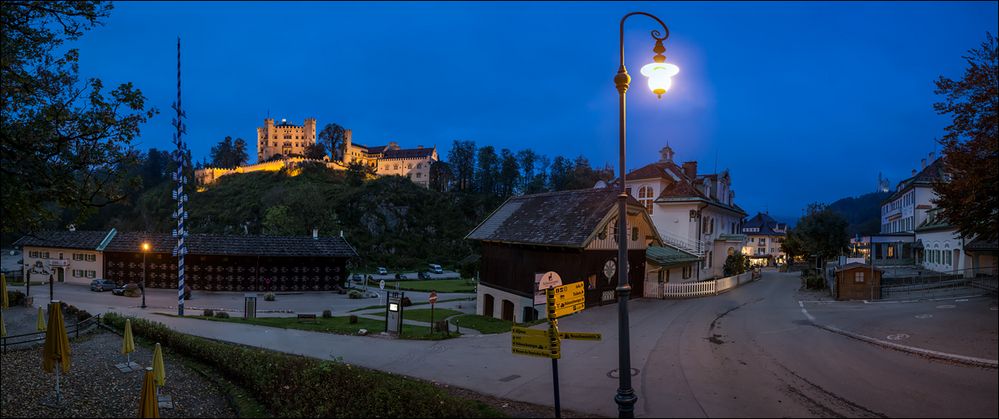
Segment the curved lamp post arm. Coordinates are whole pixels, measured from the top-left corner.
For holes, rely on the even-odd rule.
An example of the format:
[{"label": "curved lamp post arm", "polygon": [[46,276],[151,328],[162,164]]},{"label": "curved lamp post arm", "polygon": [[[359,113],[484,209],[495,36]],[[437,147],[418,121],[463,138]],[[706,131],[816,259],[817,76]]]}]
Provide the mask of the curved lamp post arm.
[{"label": "curved lamp post arm", "polygon": [[634,15],[642,15],[650,17],[659,23],[662,27],[664,31],[664,34],[660,34],[659,30],[652,30],[651,33],[652,37],[659,41],[665,41],[669,36],[669,30],[665,23],[657,17],[651,14],[644,12],[632,12],[627,14],[621,19],[620,24],[619,41],[620,39],[620,65],[624,67],[624,29],[625,21],[630,17]]}]

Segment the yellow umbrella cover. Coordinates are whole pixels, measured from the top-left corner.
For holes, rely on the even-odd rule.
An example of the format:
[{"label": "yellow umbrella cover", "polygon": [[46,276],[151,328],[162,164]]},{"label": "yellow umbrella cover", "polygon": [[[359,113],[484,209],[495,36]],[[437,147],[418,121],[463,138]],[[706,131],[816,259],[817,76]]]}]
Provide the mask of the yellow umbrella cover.
[{"label": "yellow umbrella cover", "polygon": [[135,351],[135,347],[132,330],[131,326],[130,319],[126,319],[122,349],[122,353],[127,355]]},{"label": "yellow umbrella cover", "polygon": [[156,342],[153,357],[153,369],[155,381],[156,385],[160,387],[164,386],[165,382],[165,368],[161,346],[158,342],[157,344]]},{"label": "yellow umbrella cover", "polygon": [[46,331],[47,329],[46,323],[45,323],[43,311],[41,307],[38,307],[38,316],[36,326],[37,331]]},{"label": "yellow umbrella cover", "polygon": [[0,337],[6,337],[7,334],[4,321],[3,320],[2,314],[0,314]]},{"label": "yellow umbrella cover", "polygon": [[7,288],[5,276],[4,274],[0,273],[0,294],[3,294],[0,297],[0,306],[4,309],[9,308],[9,302],[7,292]]},{"label": "yellow umbrella cover", "polygon": [[154,374],[151,367],[147,367],[142,385],[139,405],[138,418],[159,418],[158,401],[155,388],[155,381]]},{"label": "yellow umbrella cover", "polygon": [[45,341],[43,349],[43,369],[49,373],[53,372],[57,363],[61,364],[61,369],[63,373],[68,372],[70,365],[70,348],[61,309],[60,303],[56,301],[50,304],[49,311],[49,321],[45,336]]}]

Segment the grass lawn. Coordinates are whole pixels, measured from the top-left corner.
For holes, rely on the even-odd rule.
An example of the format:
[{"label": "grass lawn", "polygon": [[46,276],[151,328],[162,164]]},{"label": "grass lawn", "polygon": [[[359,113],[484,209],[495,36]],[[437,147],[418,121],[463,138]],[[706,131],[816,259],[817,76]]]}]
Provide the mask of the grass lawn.
[{"label": "grass lawn", "polygon": [[473,293],[475,286],[473,282],[463,279],[441,279],[437,280],[418,280],[396,281],[386,281],[386,289],[395,289],[397,282],[401,290],[418,291],[427,292],[432,291],[448,293]]},{"label": "grass lawn", "polygon": [[[404,320],[410,320],[430,323],[431,309],[427,308],[421,309],[415,309],[405,308],[403,312]],[[434,311],[434,321],[439,321],[451,316],[461,315],[464,313],[459,311],[450,309],[436,308]],[[374,314],[382,317],[385,314],[383,313]]]},{"label": "grass lawn", "polygon": [[[354,312],[372,309],[379,308],[385,309],[385,304],[379,304],[353,309],[347,312]],[[437,303],[438,304],[446,302],[459,301],[474,301],[474,299],[464,298],[454,298],[450,299],[439,300]],[[429,305],[429,302],[420,302],[418,303],[413,303],[412,306]]]},{"label": "grass lawn", "polygon": [[[297,317],[261,317],[247,320],[237,317],[223,318],[199,316],[184,316],[188,318],[224,322],[248,324],[289,329],[295,329],[327,333],[350,335],[356,335],[359,329],[367,329],[369,334],[376,334],[385,330],[385,320],[377,320],[358,317],[357,322],[353,324],[349,323],[349,316],[342,317],[324,318],[317,316],[316,322],[306,321],[300,321]],[[403,338],[418,340],[440,340],[450,338],[439,333],[430,336],[429,327],[403,325]],[[166,316],[176,317],[175,315],[159,313]],[[450,337],[458,336],[452,333]]]}]

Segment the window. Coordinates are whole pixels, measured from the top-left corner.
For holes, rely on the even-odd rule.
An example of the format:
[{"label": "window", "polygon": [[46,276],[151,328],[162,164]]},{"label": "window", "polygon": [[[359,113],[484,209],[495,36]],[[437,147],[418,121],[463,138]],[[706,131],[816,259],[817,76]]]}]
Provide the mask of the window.
[{"label": "window", "polygon": [[633,241],[637,241],[638,239],[639,233],[639,229],[636,227],[632,227],[631,236],[632,236],[631,240]]},{"label": "window", "polygon": [[642,186],[639,191],[639,200],[642,205],[646,208],[647,213],[651,215],[653,211],[654,193],[652,188],[648,186]]},{"label": "window", "polygon": [[857,283],[864,283],[864,272],[856,272],[854,275],[854,282]]},{"label": "window", "polygon": [[760,238],[760,242],[759,245],[761,246],[765,246],[766,244],[766,238]]},{"label": "window", "polygon": [[688,264],[688,265],[683,267],[682,275],[683,279],[689,279],[692,275],[692,267]]}]

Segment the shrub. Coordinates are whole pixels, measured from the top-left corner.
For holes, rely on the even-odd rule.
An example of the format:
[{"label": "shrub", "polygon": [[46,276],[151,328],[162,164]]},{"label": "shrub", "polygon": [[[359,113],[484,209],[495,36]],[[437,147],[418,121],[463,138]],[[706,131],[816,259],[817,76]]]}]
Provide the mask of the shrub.
[{"label": "shrub", "polygon": [[131,297],[139,297],[142,292],[139,287],[136,283],[127,283],[124,288],[124,296]]},{"label": "shrub", "polygon": [[[174,351],[214,367],[220,374],[244,387],[272,412],[281,417],[477,417],[499,415],[497,411],[484,409],[481,404],[451,396],[429,383],[350,365],[205,339],[177,332],[161,324],[142,319],[131,318],[133,333],[150,341],[158,342]],[[119,330],[123,330],[125,317],[115,313],[109,313],[103,317],[105,323]]]},{"label": "shrub", "polygon": [[270,292],[265,294],[264,299],[266,301],[275,301],[276,299],[276,297],[274,293],[270,293]]},{"label": "shrub", "polygon": [[205,309],[203,312],[203,316],[208,317],[213,317],[214,315],[214,310],[210,309]]},{"label": "shrub", "polygon": [[362,298],[362,294],[360,291],[356,290],[352,290],[348,293],[348,297],[351,299],[358,299]]},{"label": "shrub", "polygon": [[409,297],[403,297],[401,302],[403,307],[408,307],[412,305],[412,303]]},{"label": "shrub", "polygon": [[355,315],[350,315],[349,318],[349,324],[356,324],[358,321],[358,317]]},{"label": "shrub", "polygon": [[322,317],[325,318],[331,318],[333,317],[332,312],[331,310],[327,309],[322,312]]},{"label": "shrub", "polygon": [[215,317],[218,318],[228,318],[230,317],[228,313],[223,311],[219,311],[215,313]]},{"label": "shrub", "polygon": [[15,306],[19,306],[24,304],[25,297],[24,293],[20,291],[16,291],[8,290],[7,292],[9,305],[12,307]]}]

